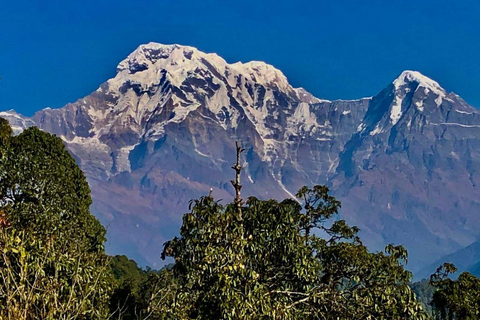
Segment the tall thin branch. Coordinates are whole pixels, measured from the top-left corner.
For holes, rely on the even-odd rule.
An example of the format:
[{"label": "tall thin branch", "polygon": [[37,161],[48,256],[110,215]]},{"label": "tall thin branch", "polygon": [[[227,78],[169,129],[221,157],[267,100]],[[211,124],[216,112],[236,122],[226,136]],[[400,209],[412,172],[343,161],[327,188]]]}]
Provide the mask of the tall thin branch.
[{"label": "tall thin branch", "polygon": [[232,167],[235,171],[236,175],[235,180],[231,180],[232,185],[235,189],[236,195],[234,201],[237,207],[239,220],[242,221],[242,208],[243,200],[241,197],[241,190],[242,186],[240,181],[241,173],[243,167],[240,163],[240,157],[241,153],[245,150],[240,145],[238,141],[236,141],[236,162]]}]

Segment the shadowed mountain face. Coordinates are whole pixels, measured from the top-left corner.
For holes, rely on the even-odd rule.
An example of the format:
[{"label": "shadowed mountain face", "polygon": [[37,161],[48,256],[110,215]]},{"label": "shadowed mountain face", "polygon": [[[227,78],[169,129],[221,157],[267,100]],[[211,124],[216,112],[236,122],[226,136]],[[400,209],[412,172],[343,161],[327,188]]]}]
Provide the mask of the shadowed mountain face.
[{"label": "shadowed mountain face", "polygon": [[0,113],[10,121],[17,133],[27,126],[35,125],[62,138],[88,177],[94,200],[93,211],[108,228],[109,251],[126,254],[144,264],[158,266],[162,244],[177,233],[190,199],[206,195],[212,187],[214,198],[230,201],[234,194],[229,182],[233,176],[234,142],[237,138],[244,147],[243,195],[278,199],[290,197],[303,185],[328,184],[342,203],[341,216],[350,224],[359,226],[365,243],[375,250],[381,250],[386,243],[404,244],[410,252],[410,268],[415,271],[431,263],[440,257],[471,244],[480,233],[479,173],[480,151],[480,113],[455,94],[446,92],[434,81],[417,72],[406,71],[375,97],[349,101],[329,101],[317,99],[301,88],[293,88],[279,70],[262,62],[229,64],[216,54],[206,54],[191,47],[150,43],[141,46],[119,64],[116,76],[103,84],[92,94],[60,109],[39,111],[30,119],[12,112]]},{"label": "shadowed mountain face", "polygon": [[[442,257],[433,263],[421,269],[417,274],[417,278],[428,278],[434,272],[431,270],[435,270],[445,262],[452,263],[461,271],[465,271],[469,272],[477,277],[480,277],[480,240],[478,240],[466,247]],[[458,272],[453,276],[457,277],[461,274]]]}]

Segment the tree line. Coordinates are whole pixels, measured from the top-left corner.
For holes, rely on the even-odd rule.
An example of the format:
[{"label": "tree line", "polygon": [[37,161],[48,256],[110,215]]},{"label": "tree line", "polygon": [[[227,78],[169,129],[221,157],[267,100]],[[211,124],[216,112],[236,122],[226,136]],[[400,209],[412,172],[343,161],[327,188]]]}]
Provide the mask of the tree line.
[{"label": "tree line", "polygon": [[408,256],[403,246],[388,245],[383,252],[369,252],[358,236],[358,230],[336,216],[341,206],[325,186],[302,187],[296,195],[297,199],[265,200],[250,197],[244,201],[241,197],[240,175],[242,168],[240,161],[241,148],[237,143],[237,161],[232,168],[237,172],[233,184],[237,195],[232,203],[222,204],[210,195],[191,201],[178,236],[163,245],[162,258],[171,257],[175,263],[161,270],[140,269],[135,262],[124,256],[109,257],[104,253],[105,229],[89,210],[91,203],[90,190],[84,175],[59,138],[33,127],[14,137],[7,121],[0,118],[0,319],[28,320],[33,319],[319,319],[480,319],[480,280],[468,273],[463,273],[454,281],[448,276],[457,270],[450,264],[445,264],[434,273],[427,284],[411,284],[412,274],[405,269]]}]

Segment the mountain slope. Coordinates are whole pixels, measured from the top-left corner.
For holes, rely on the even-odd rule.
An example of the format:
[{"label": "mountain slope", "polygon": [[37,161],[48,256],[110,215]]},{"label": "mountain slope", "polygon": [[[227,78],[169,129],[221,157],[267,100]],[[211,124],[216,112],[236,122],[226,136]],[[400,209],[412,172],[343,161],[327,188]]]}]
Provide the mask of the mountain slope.
[{"label": "mountain slope", "polygon": [[[449,253],[474,241],[479,232],[480,207],[478,199],[479,163],[480,114],[454,93],[448,94],[435,82],[415,72],[406,71],[389,86],[373,99],[360,128],[347,143],[340,157],[338,175],[332,181],[340,198],[349,199],[347,213],[356,209],[370,214],[361,217],[368,231],[396,243],[404,243],[413,255],[416,263],[424,264],[442,253]],[[425,250],[416,247],[430,248]]]},{"label": "mountain slope", "polygon": [[358,225],[370,248],[381,249],[387,242],[404,243],[411,254],[411,267],[416,270],[447,254],[472,243],[480,232],[478,192],[480,113],[455,94],[446,92],[438,83],[414,71],[406,71],[375,97],[349,101],[329,101],[317,99],[301,88],[293,88],[281,72],[268,64],[256,62],[230,64],[215,54],[206,54],[192,47],[151,43],[141,46],[118,65],[116,76],[103,84],[92,94],[60,109],[39,111],[29,120],[9,111],[2,114],[20,129],[33,124],[62,138],[88,177],[94,200],[93,210],[107,227],[110,251],[129,254],[143,264],[156,265],[163,242],[176,234],[189,199],[208,194],[211,187],[216,198],[228,200],[233,197],[229,182],[233,172],[230,167],[234,157],[234,140],[239,139],[245,148],[244,194],[268,198],[290,197],[301,185],[328,184],[343,203],[342,215],[349,223]]},{"label": "mountain slope", "polygon": [[[459,250],[455,252],[442,257],[430,265],[422,269],[419,273],[420,277],[428,278],[435,270],[445,262],[452,263],[461,271],[467,271],[480,278],[480,241],[476,241],[468,246]],[[460,275],[456,272],[456,276]]]}]

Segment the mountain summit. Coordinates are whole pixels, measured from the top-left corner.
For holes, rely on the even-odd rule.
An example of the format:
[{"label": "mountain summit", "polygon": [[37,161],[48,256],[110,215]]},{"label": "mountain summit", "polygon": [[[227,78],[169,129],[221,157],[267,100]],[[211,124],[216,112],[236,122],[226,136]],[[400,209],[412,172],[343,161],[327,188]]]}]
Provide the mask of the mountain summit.
[{"label": "mountain summit", "polygon": [[281,71],[263,62],[229,63],[217,55],[202,52],[193,47],[150,43],[139,47],[118,65],[115,77],[105,82],[93,93],[60,109],[39,111],[30,119],[11,112],[2,112],[18,129],[34,124],[61,137],[88,177],[94,200],[93,210],[107,227],[110,251],[129,255],[144,264],[156,265],[164,242],[176,234],[189,200],[209,193],[211,187],[215,198],[226,199],[233,197],[229,181],[232,175],[231,164],[235,155],[234,140],[240,140],[245,149],[244,194],[270,198],[291,197],[302,185],[327,184],[342,202],[342,215],[350,224],[359,226],[368,245],[379,250],[387,243],[405,244],[411,255],[411,269],[417,270],[442,256],[471,244],[480,232],[480,204],[477,199],[480,161],[480,113],[455,94],[446,92],[438,83],[414,71],[405,71],[375,97],[349,101],[330,101],[318,99],[301,88],[293,88]]},{"label": "mountain summit", "polygon": [[417,71],[405,70],[396,78],[393,82],[394,87],[398,90],[404,86],[412,83],[416,83],[420,87],[430,90],[440,95],[445,95],[446,93],[444,89],[435,81],[429,78]]},{"label": "mountain summit", "polygon": [[117,72],[124,75],[133,75],[139,73],[139,76],[133,77],[145,86],[154,85],[158,80],[158,76],[151,77],[157,72],[166,72],[168,79],[173,85],[180,86],[185,79],[193,72],[201,70],[212,72],[212,76],[222,81],[227,80],[230,85],[234,86],[236,76],[243,75],[246,79],[255,81],[256,83],[267,86],[274,87],[288,91],[292,89],[283,73],[272,66],[260,61],[254,61],[246,63],[237,62],[233,64],[229,64],[222,58],[216,54],[212,53],[204,53],[193,47],[174,44],[172,45],[166,45],[155,43],[150,43],[139,47],[117,66]]}]

